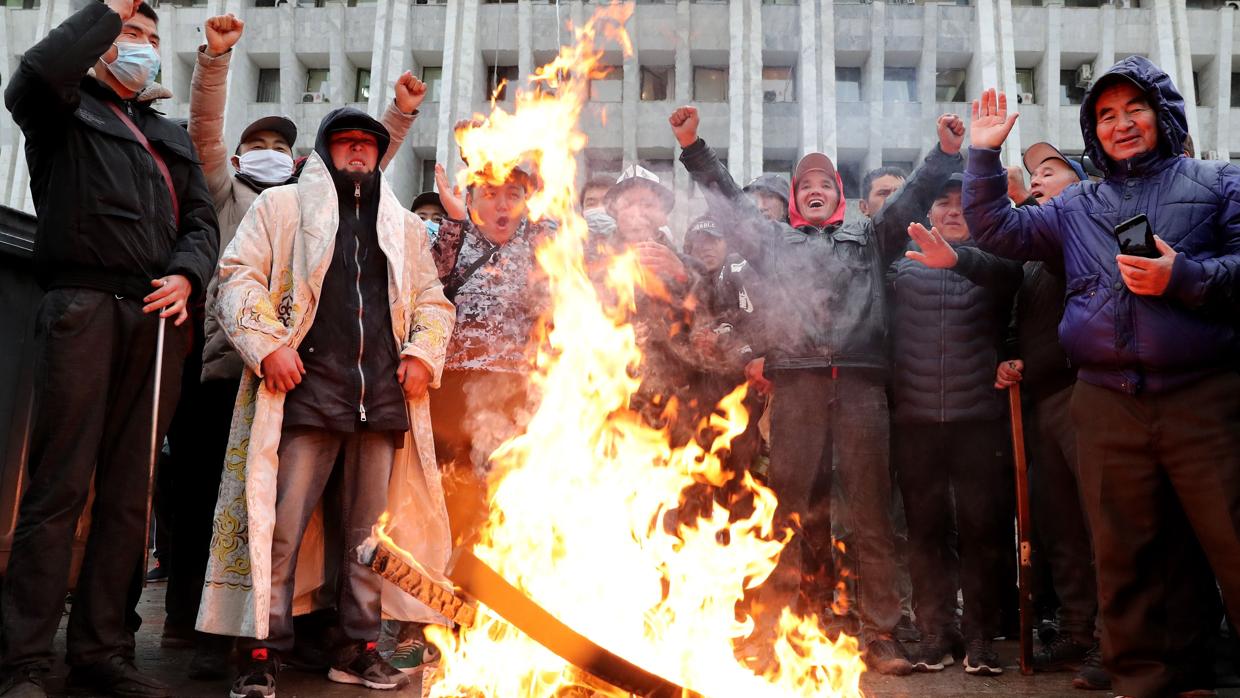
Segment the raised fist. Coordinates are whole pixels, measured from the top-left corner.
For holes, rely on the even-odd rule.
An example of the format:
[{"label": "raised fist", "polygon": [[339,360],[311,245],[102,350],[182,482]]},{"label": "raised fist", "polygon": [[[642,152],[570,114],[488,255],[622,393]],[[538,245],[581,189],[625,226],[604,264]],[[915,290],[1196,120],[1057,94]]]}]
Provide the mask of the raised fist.
[{"label": "raised fist", "polygon": [[405,71],[396,81],[394,86],[395,94],[395,104],[400,111],[405,114],[410,114],[417,111],[427,94],[427,86],[409,71]]},{"label": "raised fist", "polygon": [[697,108],[692,106],[683,106],[676,109],[669,118],[669,123],[678,142],[682,148],[688,147],[697,141],[700,120]]},{"label": "raised fist", "polygon": [[203,26],[206,39],[208,56],[216,57],[228,52],[239,41],[244,29],[244,22],[232,14],[210,17]]}]

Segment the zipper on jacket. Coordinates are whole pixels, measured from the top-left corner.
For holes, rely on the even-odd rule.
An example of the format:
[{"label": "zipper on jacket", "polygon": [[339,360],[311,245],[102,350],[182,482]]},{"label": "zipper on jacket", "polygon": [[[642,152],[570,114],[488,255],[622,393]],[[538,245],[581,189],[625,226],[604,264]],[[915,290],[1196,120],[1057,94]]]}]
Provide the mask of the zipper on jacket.
[{"label": "zipper on jacket", "polygon": [[[356,269],[355,284],[358,306],[359,345],[357,359],[357,368],[360,380],[360,389],[358,406],[359,418],[364,424],[367,420],[366,411],[364,403],[366,390],[366,381],[362,364],[364,351],[364,305],[361,285],[362,281],[359,255],[360,251],[360,236],[355,227],[355,240],[354,261]],[[360,223],[360,207],[361,191],[360,182],[355,182],[354,198],[355,202],[355,217]]]}]

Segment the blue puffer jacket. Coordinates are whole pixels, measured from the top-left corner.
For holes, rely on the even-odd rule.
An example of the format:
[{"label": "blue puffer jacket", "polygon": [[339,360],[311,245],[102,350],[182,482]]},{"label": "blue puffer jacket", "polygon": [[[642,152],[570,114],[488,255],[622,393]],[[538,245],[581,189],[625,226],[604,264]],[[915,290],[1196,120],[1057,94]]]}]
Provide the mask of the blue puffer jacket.
[{"label": "blue puffer jacket", "polygon": [[[1143,57],[1130,57],[1115,65],[1092,87],[1082,105],[1081,120],[1087,153],[1106,173],[1105,181],[1074,185],[1041,206],[1012,209],[1006,195],[1006,176],[997,150],[972,148],[965,176],[964,203],[967,226],[982,249],[1021,260],[1063,260],[1067,281],[1066,308],[1059,329],[1060,341],[1083,381],[1126,393],[1161,392],[1177,388],[1227,368],[1238,349],[1235,309],[1240,289],[1240,170],[1228,163],[1187,159],[1180,155],[1187,128],[1182,98],[1165,73]],[[1159,149],[1127,161],[1110,161],[1096,138],[1093,112],[1099,89],[1113,74],[1126,77],[1144,88],[1159,120]],[[1169,287],[1160,298],[1131,294],[1121,279],[1115,258],[1119,252],[1114,227],[1141,212],[1147,215],[1155,232],[1177,252]]]}]

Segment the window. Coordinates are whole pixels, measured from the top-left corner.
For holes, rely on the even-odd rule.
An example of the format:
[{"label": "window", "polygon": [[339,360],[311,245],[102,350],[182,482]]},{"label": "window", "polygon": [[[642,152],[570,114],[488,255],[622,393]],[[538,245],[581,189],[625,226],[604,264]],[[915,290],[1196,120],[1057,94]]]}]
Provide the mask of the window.
[{"label": "window", "polygon": [[764,66],[762,70],[762,79],[763,101],[767,103],[777,103],[796,102],[794,71],[793,67],[776,67]]},{"label": "window", "polygon": [[360,5],[375,4],[377,3],[377,0],[347,0],[347,7],[355,7]]},{"label": "window", "polygon": [[368,102],[370,97],[370,82],[371,74],[369,69],[357,69],[357,78],[354,98],[353,102]]},{"label": "window", "polygon": [[1095,8],[1100,7],[1102,3],[1101,0],[1065,0],[1065,7],[1090,8]]},{"label": "window", "polygon": [[321,93],[326,96],[329,84],[330,69],[309,69],[307,73],[306,92],[313,93]]},{"label": "window", "polygon": [[1234,108],[1240,108],[1240,73],[1233,72],[1231,75],[1230,90],[1231,88],[1230,106]]},{"label": "window", "polygon": [[1188,9],[1217,9],[1223,4],[1221,0],[1186,0],[1186,5]]},{"label": "window", "polygon": [[936,102],[965,102],[966,71],[962,69],[949,69],[936,72]]},{"label": "window", "polygon": [[258,88],[256,101],[260,103],[276,103],[280,102],[280,71],[277,67],[276,69],[260,69],[258,77]]},{"label": "window", "polygon": [[1082,104],[1085,93],[1085,88],[1078,85],[1076,77],[1076,70],[1060,70],[1060,105],[1078,105]]},{"label": "window", "polygon": [[886,67],[884,71],[884,102],[918,102],[916,68],[898,67]]},{"label": "window", "polygon": [[442,76],[443,70],[441,66],[427,66],[422,68],[422,80],[428,87],[427,98],[430,102],[440,102],[442,91]]},{"label": "window", "polygon": [[667,101],[671,95],[674,82],[674,67],[659,67],[643,66],[640,70],[640,101]]},{"label": "window", "polygon": [[4,0],[2,7],[13,9],[34,9],[39,7],[39,0]]},{"label": "window", "polygon": [[1199,72],[1193,71],[1192,75],[1194,84],[1194,92],[1195,104],[1202,107],[1203,103],[1201,89],[1201,80]]},{"label": "window", "polygon": [[836,100],[842,102],[861,102],[861,67],[836,67]]},{"label": "window", "polygon": [[693,100],[701,102],[726,102],[728,95],[728,68],[694,67],[693,84]]},{"label": "window", "polygon": [[496,101],[507,101],[512,93],[508,90],[508,85],[519,81],[518,66],[495,66],[487,69],[487,95],[495,95]]},{"label": "window", "polygon": [[433,191],[435,187],[435,162],[434,158],[421,160],[421,190],[424,192]]},{"label": "window", "polygon": [[1018,104],[1037,104],[1035,84],[1036,86],[1035,69],[1016,69],[1016,80],[1018,88]]},{"label": "window", "polygon": [[623,97],[623,67],[616,66],[607,68],[607,75],[601,78],[591,79],[589,100],[595,102],[621,102]]}]

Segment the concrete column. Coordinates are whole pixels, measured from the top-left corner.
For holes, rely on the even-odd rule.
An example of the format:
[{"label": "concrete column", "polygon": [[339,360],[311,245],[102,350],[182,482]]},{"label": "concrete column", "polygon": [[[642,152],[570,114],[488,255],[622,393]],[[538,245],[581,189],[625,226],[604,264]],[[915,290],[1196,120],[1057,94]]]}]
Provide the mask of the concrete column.
[{"label": "concrete column", "polygon": [[1116,6],[1112,3],[1103,4],[1100,10],[1102,23],[1098,53],[1094,65],[1094,75],[1100,75],[1112,66],[1115,62],[1116,18]]},{"label": "concrete column", "polygon": [[[291,2],[279,6],[277,10],[280,14],[280,24],[279,28],[280,46],[279,66],[280,72],[280,110],[282,114],[295,115],[294,106],[298,103],[306,85],[306,70],[295,53],[294,47],[298,44],[296,35],[294,6]],[[314,134],[303,134],[299,133],[299,141],[306,147],[313,147]]]},{"label": "concrete column", "polygon": [[1200,134],[1199,127],[1191,50],[1191,40],[1185,0],[1170,0],[1173,22],[1171,29],[1174,37],[1176,66],[1179,79],[1174,82],[1184,97],[1188,125],[1190,134]]},{"label": "concrete column", "polygon": [[528,78],[535,68],[533,56],[532,25],[532,9],[530,0],[518,0],[518,73],[521,78],[522,85],[528,86]]},{"label": "concrete column", "polygon": [[[344,50],[345,4],[342,0],[329,0],[327,6],[332,30],[329,39],[329,61],[330,79],[328,98],[333,105],[343,105],[353,102],[356,95],[357,73],[356,69],[346,55]],[[381,86],[382,75],[371,74],[372,84]]]},{"label": "concrete column", "polygon": [[923,7],[923,22],[922,45],[917,74],[918,84],[918,96],[923,120],[929,122],[937,118],[938,114],[936,87],[937,83],[938,17],[938,2],[927,2]]},{"label": "concrete column", "polygon": [[[804,105],[805,97],[799,97],[803,103],[802,110],[809,109],[812,121],[817,123],[818,150],[828,155],[834,163],[838,157],[837,143],[838,139],[837,129],[835,55],[834,0],[821,0],[818,35],[809,37],[802,35],[802,47],[807,41],[818,46],[818,79],[819,91],[816,99],[808,105]],[[802,154],[808,151],[803,146]],[[808,26],[814,26],[812,20]]]},{"label": "concrete column", "polygon": [[[16,206],[16,195],[11,189],[18,170],[25,171],[24,158],[20,154],[18,146],[19,130],[14,123],[8,109],[0,110],[0,205]],[[18,64],[10,50],[0,51],[0,75],[12,77]],[[14,46],[10,32],[8,19],[10,14],[10,10],[0,10],[0,46]]]},{"label": "concrete column", "polygon": [[[412,57],[410,52],[411,10],[409,3],[395,0],[381,0],[376,12],[376,28],[369,68],[371,72],[370,95],[366,111],[379,118],[395,97],[394,84],[403,72],[412,67]],[[420,173],[411,147],[407,145],[400,149],[383,174],[398,197],[403,201],[411,202]]]},{"label": "concrete column", "polygon": [[1153,49],[1151,57],[1153,61],[1167,73],[1178,87],[1182,83],[1179,79],[1178,64],[1176,60],[1175,41],[1173,22],[1172,0],[1153,0],[1154,22],[1151,28],[1154,36]]},{"label": "concrete column", "polygon": [[734,180],[742,182],[748,169],[745,132],[746,116],[746,51],[745,0],[730,0],[728,29],[729,33],[729,50],[728,73],[729,82],[728,97],[729,115],[728,168]]},{"label": "concrete column", "polygon": [[[1009,109],[1018,110],[1017,101],[1018,88],[1016,83],[1013,17],[1011,0],[997,0],[998,10],[998,27],[1000,66],[999,84],[1009,97]],[[1018,118],[1006,142],[1004,161],[1007,166],[1020,166],[1022,149],[1021,126]]]},{"label": "concrete column", "polygon": [[[801,133],[801,154],[819,151],[824,147],[820,138],[820,127],[819,120],[829,118],[834,122],[836,105],[834,90],[827,92],[822,89],[824,77],[821,57],[825,50],[820,51],[820,43],[833,42],[835,35],[817,31],[818,21],[816,10],[819,4],[819,0],[801,0],[799,5],[800,25],[798,73],[798,93]],[[833,21],[832,0],[823,0],[822,14],[824,23]],[[831,63],[835,63],[832,50]],[[834,84],[833,68],[831,78]]]},{"label": "concrete column", "polygon": [[870,117],[867,121],[869,128],[868,148],[863,169],[867,171],[882,166],[884,96],[885,54],[885,0],[881,0],[871,4],[871,51],[865,70],[865,78],[862,85],[863,99],[869,102]]},{"label": "concrete column", "polygon": [[1231,51],[1234,33],[1235,9],[1226,5],[1218,9],[1218,26],[1217,47],[1214,64],[1216,94],[1213,103],[1216,110],[1214,140],[1214,147],[1220,160],[1229,161],[1234,149],[1231,134],[1231,105],[1230,101],[1232,68],[1233,63]]},{"label": "concrete column", "polygon": [[444,57],[444,90],[438,127],[437,148],[437,161],[444,164],[451,174],[459,167],[459,151],[453,132],[456,121],[472,114],[475,90],[482,75],[479,68],[480,56],[477,47],[477,32],[479,8],[479,0],[460,0],[449,4],[449,20],[455,19],[455,25],[450,20],[446,30],[454,32],[451,68],[449,68],[449,50],[446,42]]},{"label": "concrete column", "polygon": [[[623,72],[621,112],[622,116],[622,156],[625,165],[637,164],[639,159],[637,149],[638,109],[640,102],[640,64],[637,45],[634,41],[632,53],[623,59]],[[626,31],[633,37],[636,24],[635,15],[631,15],[626,23]]]},{"label": "concrete column", "polygon": [[1038,102],[1044,106],[1044,122],[1047,141],[1056,144],[1061,143],[1060,122],[1061,109],[1059,91],[1059,77],[1061,69],[1061,29],[1063,5],[1061,0],[1054,0],[1047,5],[1046,47],[1037,75]]},{"label": "concrete column", "polygon": [[[675,41],[674,102],[677,106],[692,103],[692,61],[690,51],[691,21],[691,8],[689,0],[678,0],[676,6]],[[673,212],[671,224],[673,229],[681,231],[686,230],[688,224],[687,207],[682,204],[690,197],[693,187],[692,181],[680,160],[681,149],[673,138],[673,187],[677,200],[677,204]]]},{"label": "concrete column", "polygon": [[746,53],[749,66],[748,74],[750,88],[747,96],[749,112],[746,128],[746,136],[748,153],[746,157],[748,168],[742,184],[762,174],[764,161],[763,135],[764,95],[762,88],[762,71],[765,64],[762,48],[763,33],[761,0],[746,0],[746,8],[748,16],[748,25],[745,32],[747,40]]}]

